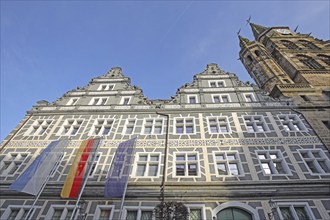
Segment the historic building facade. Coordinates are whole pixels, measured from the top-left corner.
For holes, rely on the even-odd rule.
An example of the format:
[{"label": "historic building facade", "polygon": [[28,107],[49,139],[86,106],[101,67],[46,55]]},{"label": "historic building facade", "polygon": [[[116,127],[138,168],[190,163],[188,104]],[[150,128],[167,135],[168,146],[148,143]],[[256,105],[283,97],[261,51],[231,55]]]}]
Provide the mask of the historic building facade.
[{"label": "historic building facade", "polygon": [[189,219],[240,219],[330,219],[330,165],[330,153],[291,99],[280,96],[276,99],[267,95],[256,86],[241,82],[235,74],[224,72],[215,64],[209,64],[203,72],[193,77],[193,82],[178,89],[175,96],[168,100],[148,100],[139,87],[130,85],[130,79],[123,74],[121,68],[114,68],[104,75],[93,79],[85,87],[72,90],[54,102],[40,101],[30,110],[22,121],[1,144],[0,167],[1,192],[0,213],[1,219],[23,219],[35,200],[34,196],[9,190],[10,185],[32,162],[35,158],[51,141],[66,137],[70,139],[64,155],[52,173],[35,206],[29,219],[69,219],[75,204],[75,200],[61,198],[60,193],[79,146],[83,140],[96,137],[103,137],[81,198],[76,219],[118,219],[122,200],[103,197],[105,181],[117,147],[122,142],[137,136],[136,148],[122,214],[122,219],[136,219],[141,220],[152,219],[153,211],[163,198],[167,202],[179,202],[185,205],[189,213]]},{"label": "historic building facade", "polygon": [[330,40],[325,41],[312,37],[311,34],[303,34],[292,31],[287,27],[272,27],[270,28],[250,23],[255,40],[251,41],[243,37],[239,36],[241,49],[240,54],[240,59],[248,72],[260,88],[267,92],[271,96],[276,98],[282,95],[292,98],[299,108],[299,109],[325,144],[330,148],[330,48]]}]

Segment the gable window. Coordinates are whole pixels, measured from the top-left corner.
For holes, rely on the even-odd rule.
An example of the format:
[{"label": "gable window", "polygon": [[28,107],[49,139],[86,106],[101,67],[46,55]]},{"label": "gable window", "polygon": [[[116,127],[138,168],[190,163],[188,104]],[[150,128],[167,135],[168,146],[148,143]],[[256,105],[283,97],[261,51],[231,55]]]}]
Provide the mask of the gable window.
[{"label": "gable window", "polygon": [[68,135],[66,136],[72,135],[76,135],[79,129],[83,122],[83,120],[81,119],[66,119],[62,126],[57,135]]},{"label": "gable window", "polygon": [[136,120],[137,119],[127,119],[126,122],[126,128],[124,133],[127,134],[133,134],[135,126]]},{"label": "gable window", "polygon": [[192,104],[196,104],[197,102],[197,96],[195,95],[192,95],[188,96],[188,103]]},{"label": "gable window", "polygon": [[101,84],[98,88],[98,90],[104,91],[113,90],[114,88],[114,84]]},{"label": "gable window", "polygon": [[315,50],[319,50],[320,48],[318,47],[313,43],[309,41],[303,40],[299,40],[298,42],[306,48],[308,49]]},{"label": "gable window", "polygon": [[299,152],[307,167],[312,174],[330,174],[330,163],[329,159],[322,150],[316,149],[312,149],[314,150],[299,150]]},{"label": "gable window", "polygon": [[123,105],[129,105],[130,103],[131,97],[122,97],[120,104]]},{"label": "gable window", "polygon": [[158,153],[138,153],[137,156],[135,170],[135,176],[140,177],[154,177],[159,175],[160,159],[160,154]]},{"label": "gable window", "polygon": [[92,98],[91,103],[90,101],[89,105],[105,105],[107,101],[107,98]]},{"label": "gable window", "polygon": [[198,156],[196,152],[190,152],[188,153],[176,153],[175,156],[175,176],[180,177],[197,176],[199,175]]},{"label": "gable window", "polygon": [[224,103],[231,102],[230,98],[228,94],[223,94],[221,95],[212,95],[213,103]]},{"label": "gable window", "polygon": [[228,121],[228,117],[224,116],[220,116],[216,117],[207,117],[209,126],[209,132],[213,134],[218,133],[231,133],[231,131],[230,126]]},{"label": "gable window", "polygon": [[323,62],[329,66],[330,66],[330,56],[322,54],[320,54],[316,56],[321,59]]},{"label": "gable window", "polygon": [[213,152],[215,164],[215,168],[218,176],[222,176],[224,175],[229,176],[233,176],[242,175],[242,171],[241,164],[238,153],[237,151],[231,151],[225,152],[227,151],[223,151],[221,152]]},{"label": "gable window", "polygon": [[297,55],[298,60],[302,63],[307,67],[311,69],[323,69],[323,66],[321,65],[316,61],[312,58],[308,56],[302,55]]},{"label": "gable window", "polygon": [[212,81],[209,81],[209,87],[216,88],[217,87],[222,88],[220,87],[225,87],[226,85],[224,80],[216,80]]},{"label": "gable window", "polygon": [[66,105],[76,105],[77,101],[78,103],[79,98],[71,98]]},{"label": "gable window", "polygon": [[305,126],[302,122],[299,116],[290,114],[292,115],[278,115],[278,117],[280,121],[281,122],[283,127],[286,132],[287,132],[306,131],[307,130]]},{"label": "gable window", "polygon": [[245,101],[248,102],[252,102],[256,101],[253,94],[244,94]]},{"label": "gable window", "polygon": [[283,45],[289,49],[294,50],[299,50],[300,48],[293,42],[285,40],[282,40],[281,42]]},{"label": "gable window", "polygon": [[28,135],[39,136],[43,135],[48,128],[52,122],[52,120],[36,120],[32,125],[27,131],[25,135]]},{"label": "gable window", "polygon": [[28,156],[28,153],[13,152],[7,154],[0,163],[0,175],[13,175],[18,171],[20,167],[25,161]]},{"label": "gable window", "polygon": [[294,203],[289,204],[283,203],[284,204],[278,203],[278,213],[281,220],[299,220],[316,219],[313,215],[313,214],[310,208],[307,203]]},{"label": "gable window", "polygon": [[163,120],[162,118],[147,118],[149,119],[144,119],[143,134],[162,134]]},{"label": "gable window", "polygon": [[96,119],[94,123],[93,128],[92,127],[90,135],[96,135],[100,136],[103,135],[107,135],[109,134],[114,123],[114,119]]},{"label": "gable window", "polygon": [[268,175],[275,174],[286,174],[290,173],[287,165],[280,151],[276,150],[272,150],[274,151],[257,151],[257,153],[258,159],[264,174]]},{"label": "gable window", "polygon": [[195,133],[195,118],[193,117],[188,117],[186,118],[174,118],[175,126],[175,130],[174,134],[191,134]]},{"label": "gable window", "polygon": [[259,115],[255,115],[253,116],[244,116],[244,118],[246,129],[248,133],[269,132],[269,129],[265,121],[263,116]]}]

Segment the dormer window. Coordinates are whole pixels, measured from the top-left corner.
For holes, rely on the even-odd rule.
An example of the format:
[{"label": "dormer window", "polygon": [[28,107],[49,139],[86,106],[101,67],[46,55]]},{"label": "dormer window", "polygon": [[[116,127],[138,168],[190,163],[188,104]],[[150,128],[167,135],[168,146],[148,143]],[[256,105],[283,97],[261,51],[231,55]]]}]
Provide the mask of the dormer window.
[{"label": "dormer window", "polygon": [[90,101],[89,105],[105,105],[107,101],[107,98],[94,98]]},{"label": "dormer window", "polygon": [[225,87],[226,86],[225,81],[221,80],[217,80],[213,81],[209,81],[209,87],[215,88],[219,87],[217,88]]},{"label": "dormer window", "polygon": [[113,84],[101,84],[98,88],[99,91],[106,91],[113,90],[115,85]]},{"label": "dormer window", "polygon": [[76,105],[76,103],[77,103],[79,98],[71,98],[66,105]]},{"label": "dormer window", "polygon": [[251,92],[251,94],[244,94],[245,101],[248,102],[252,102],[256,101],[254,96]]},{"label": "dormer window", "polygon": [[196,104],[197,102],[197,96],[195,95],[192,95],[188,96],[188,103],[192,104]]},{"label": "dormer window", "polygon": [[130,103],[131,97],[122,97],[121,103],[119,104],[124,105],[129,105]]}]

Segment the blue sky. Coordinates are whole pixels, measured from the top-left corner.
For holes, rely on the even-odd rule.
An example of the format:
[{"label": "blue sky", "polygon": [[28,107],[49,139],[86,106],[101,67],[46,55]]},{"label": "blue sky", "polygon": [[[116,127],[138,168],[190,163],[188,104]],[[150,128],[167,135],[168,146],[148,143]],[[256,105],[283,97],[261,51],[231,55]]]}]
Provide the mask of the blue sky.
[{"label": "blue sky", "polygon": [[192,82],[193,75],[202,72],[208,63],[217,63],[223,70],[235,73],[244,81],[252,81],[238,59],[239,47],[236,32],[241,28],[241,35],[252,40],[252,33],[245,20],[251,15],[251,22],[265,26],[288,26],[293,30],[298,24],[300,33],[309,33],[318,38],[326,40],[330,38],[330,5],[329,1],[231,1],[1,1],[1,141],[22,120],[27,111],[40,100],[54,101],[69,90],[86,85],[91,78],[104,74],[113,67],[122,67],[124,74],[131,78],[133,85],[138,85],[149,99],[166,99],[173,95],[181,85]]}]

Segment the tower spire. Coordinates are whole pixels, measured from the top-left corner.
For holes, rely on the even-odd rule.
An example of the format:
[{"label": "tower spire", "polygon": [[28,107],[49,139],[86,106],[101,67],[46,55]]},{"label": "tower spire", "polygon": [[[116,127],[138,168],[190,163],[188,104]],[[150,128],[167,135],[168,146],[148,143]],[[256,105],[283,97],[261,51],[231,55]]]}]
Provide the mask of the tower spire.
[{"label": "tower spire", "polygon": [[245,47],[251,44],[252,43],[248,40],[250,39],[245,38],[240,35],[238,35],[239,40],[239,44],[241,48]]},{"label": "tower spire", "polygon": [[259,25],[252,23],[250,23],[251,28],[254,36],[256,41],[260,35],[261,34],[265,31],[269,29],[269,28]]}]

